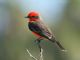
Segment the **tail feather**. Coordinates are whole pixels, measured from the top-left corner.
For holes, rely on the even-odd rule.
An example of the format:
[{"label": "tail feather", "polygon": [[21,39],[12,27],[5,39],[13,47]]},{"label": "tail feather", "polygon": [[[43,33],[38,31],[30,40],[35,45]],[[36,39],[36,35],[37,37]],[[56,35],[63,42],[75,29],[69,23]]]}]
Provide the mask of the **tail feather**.
[{"label": "tail feather", "polygon": [[53,39],[49,39],[50,41],[57,44],[59,48],[63,51],[65,51],[65,48],[61,45],[59,41],[55,40],[55,38],[51,38]]},{"label": "tail feather", "polygon": [[60,48],[63,52],[65,50],[63,46],[61,45],[59,41],[56,41],[56,43]]}]

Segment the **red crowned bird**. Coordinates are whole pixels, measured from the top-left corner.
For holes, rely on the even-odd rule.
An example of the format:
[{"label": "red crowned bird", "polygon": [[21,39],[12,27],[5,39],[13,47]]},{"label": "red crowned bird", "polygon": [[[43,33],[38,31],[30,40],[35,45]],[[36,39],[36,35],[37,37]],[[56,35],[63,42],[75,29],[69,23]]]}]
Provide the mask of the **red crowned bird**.
[{"label": "red crowned bird", "polygon": [[38,42],[38,46],[39,46],[41,52],[40,40],[41,41],[43,39],[47,39],[52,42],[57,44],[63,52],[65,50],[59,42],[59,41],[56,40],[55,37],[50,30],[41,20],[38,13],[36,12],[31,12],[27,15],[29,16],[24,17],[29,19],[28,26],[30,30],[31,30],[33,34],[35,34],[38,38],[36,41]]}]

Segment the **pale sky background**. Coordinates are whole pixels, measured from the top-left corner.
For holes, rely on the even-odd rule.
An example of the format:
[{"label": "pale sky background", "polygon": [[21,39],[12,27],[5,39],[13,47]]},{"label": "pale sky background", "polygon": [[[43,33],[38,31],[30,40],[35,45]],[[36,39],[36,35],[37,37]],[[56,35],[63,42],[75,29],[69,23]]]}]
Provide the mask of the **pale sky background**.
[{"label": "pale sky background", "polygon": [[62,13],[66,7],[68,2],[68,0],[0,0],[0,29],[1,31],[5,30],[5,28],[9,22],[10,21],[8,21],[10,17],[8,16],[9,12],[7,7],[8,3],[11,7],[11,5],[16,6],[18,7],[23,14],[24,15],[23,19],[25,16],[26,14],[27,16],[27,13],[31,11],[35,11],[39,12],[43,20],[47,22],[48,23],[56,23],[54,22],[59,21],[62,16],[63,16]]},{"label": "pale sky background", "polygon": [[[45,19],[45,21],[47,21],[50,22],[51,19],[52,21],[58,20],[62,16],[62,12],[64,11],[65,8],[65,9],[68,2],[68,0],[16,0],[16,3],[18,3],[23,13],[25,14],[27,14],[27,12],[29,12],[29,11],[36,11],[40,13],[42,17]],[[53,19],[53,20],[52,20]]]}]

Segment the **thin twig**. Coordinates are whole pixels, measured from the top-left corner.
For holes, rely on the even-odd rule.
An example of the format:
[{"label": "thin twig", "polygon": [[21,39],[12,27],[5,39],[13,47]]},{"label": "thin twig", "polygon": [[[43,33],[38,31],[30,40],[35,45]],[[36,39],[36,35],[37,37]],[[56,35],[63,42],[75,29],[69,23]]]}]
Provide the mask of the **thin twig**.
[{"label": "thin twig", "polygon": [[[34,59],[34,60],[38,60],[38,59],[33,56],[29,51],[30,50],[26,49],[30,57]],[[43,59],[43,49],[41,47],[40,58],[39,60],[44,60]]]},{"label": "thin twig", "polygon": [[26,49],[30,57],[34,59],[35,60],[39,60],[33,56],[29,51],[30,50]]},{"label": "thin twig", "polygon": [[40,60],[43,60],[43,49],[41,48],[40,56]]}]

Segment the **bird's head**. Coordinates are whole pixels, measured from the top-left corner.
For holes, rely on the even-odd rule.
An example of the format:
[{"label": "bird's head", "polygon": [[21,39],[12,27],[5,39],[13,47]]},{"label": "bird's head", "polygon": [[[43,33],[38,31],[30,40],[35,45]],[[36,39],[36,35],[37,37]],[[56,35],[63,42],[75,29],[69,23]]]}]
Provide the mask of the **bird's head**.
[{"label": "bird's head", "polygon": [[38,21],[39,19],[39,14],[36,12],[32,12],[28,13],[28,15],[24,18],[28,18],[30,22],[31,21]]}]

